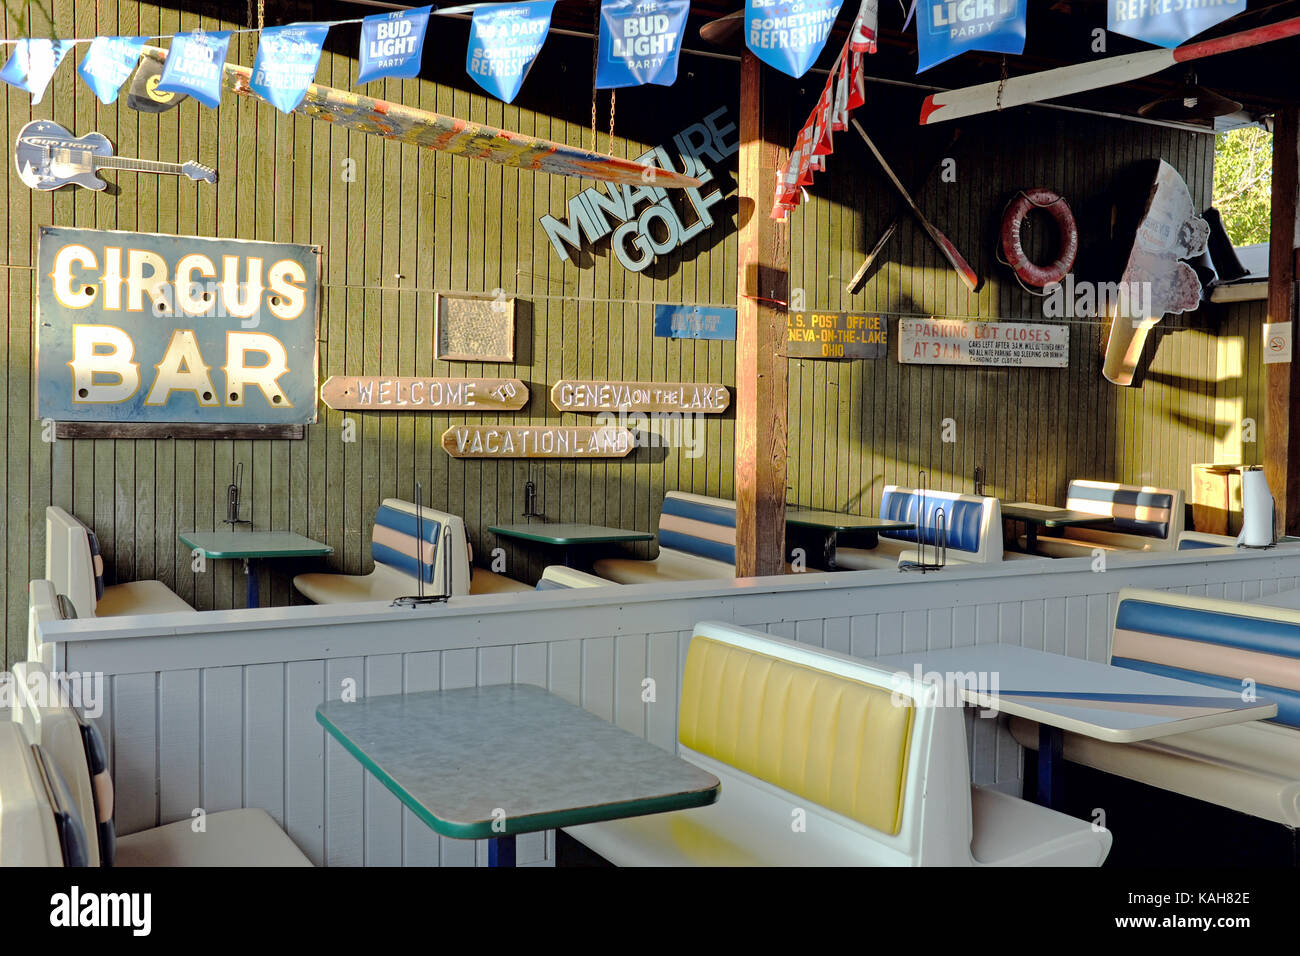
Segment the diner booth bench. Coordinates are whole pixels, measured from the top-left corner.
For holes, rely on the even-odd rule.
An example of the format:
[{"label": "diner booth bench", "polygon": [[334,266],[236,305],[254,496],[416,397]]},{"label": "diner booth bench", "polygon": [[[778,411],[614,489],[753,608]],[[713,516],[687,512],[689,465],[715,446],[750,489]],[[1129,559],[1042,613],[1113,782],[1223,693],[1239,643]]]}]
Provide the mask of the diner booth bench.
[{"label": "diner booth bench", "polygon": [[659,581],[688,581],[706,579],[730,579],[735,577],[736,509],[734,501],[671,490],[665,494],[658,525],[659,554],[655,559],[602,558],[593,562],[596,574],[616,583],[631,584]]},{"label": "diner booth bench", "polygon": [[[1274,719],[1189,732],[1140,743],[1112,744],[1066,732],[1063,753],[1067,760],[1144,784],[1185,795],[1293,828],[1300,828],[1300,610],[1127,588],[1120,591],[1109,655],[1110,664],[1224,689],[1243,689],[1245,680],[1253,681],[1258,699],[1276,701],[1279,711]],[[1012,734],[1025,748],[1038,748],[1038,725],[1018,718],[1011,719]]]},{"label": "diner booth bench", "polygon": [[697,625],[687,654],[679,710],[678,755],[720,778],[720,799],[711,806],[571,827],[565,832],[605,859],[619,865],[1088,865],[1100,865],[1110,849],[1110,832],[1021,799],[971,784],[962,709],[936,701],[937,687],[857,659],[729,625],[705,622]]},{"label": "diner booth bench", "polygon": [[[264,809],[238,809],[206,813],[201,831],[196,832],[192,818],[118,837],[114,827],[114,794],[105,748],[97,727],[83,719],[69,698],[39,701],[33,697],[29,662],[13,665],[14,721],[0,724],[0,862],[8,864],[13,836],[26,865],[149,866],[220,867],[233,866],[311,866],[310,861]],[[33,762],[42,764],[52,798],[32,797],[30,769]],[[32,830],[26,838],[18,842],[9,815],[16,806],[20,823]],[[25,748],[32,756],[24,781],[14,752]],[[44,812],[32,814],[34,804]]]},{"label": "diner booth bench", "polygon": [[537,591],[612,586],[617,583],[573,568],[558,565],[552,565],[545,568],[535,587]]},{"label": "diner booth bench", "polygon": [[451,595],[477,594],[533,590],[525,584],[482,568],[473,567],[465,525],[460,517],[397,499],[385,499],[378,508],[372,533],[371,551],[375,567],[369,574],[307,573],[294,576],[293,585],[300,593],[317,604],[386,601],[419,593],[421,577],[425,594],[441,594],[450,574]]},{"label": "diner booth bench", "polygon": [[1069,484],[1065,509],[1110,517],[1104,525],[1065,527],[1062,537],[1038,536],[1037,547],[1039,553],[1052,557],[1091,556],[1095,549],[1108,550],[1167,551],[1176,550],[1185,522],[1184,492],[1180,490],[1073,479]]},{"label": "diner booth bench", "polygon": [[940,539],[937,530],[937,514],[942,509],[946,525],[946,562],[954,565],[1002,561],[1004,557],[1001,506],[997,498],[889,485],[883,489],[880,516],[885,519],[914,522],[919,529],[887,530],[878,532],[878,544],[870,549],[838,547],[835,553],[836,567],[852,570],[887,569],[919,561],[918,540],[925,545],[926,561],[936,561],[935,549]]},{"label": "diner booth bench", "polygon": [[161,581],[153,580],[136,581],[105,586],[103,564],[97,536],[90,527],[60,507],[47,506],[45,523],[46,541],[45,578],[52,582],[57,594],[67,595],[80,618],[111,617],[136,614],[149,614],[195,610]]}]

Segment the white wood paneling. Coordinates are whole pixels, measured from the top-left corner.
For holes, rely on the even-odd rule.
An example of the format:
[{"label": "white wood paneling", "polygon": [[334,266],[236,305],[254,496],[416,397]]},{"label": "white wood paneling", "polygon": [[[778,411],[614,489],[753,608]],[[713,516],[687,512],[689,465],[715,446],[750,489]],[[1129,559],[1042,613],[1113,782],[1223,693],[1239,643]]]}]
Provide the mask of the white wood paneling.
[{"label": "white wood paneling", "polygon": [[[517,681],[537,684],[669,750],[675,745],[678,687],[692,628],[700,619],[732,621],[861,657],[1004,641],[1103,662],[1119,588],[1133,586],[1250,598],[1297,586],[1300,548],[1215,556],[1149,555],[1110,558],[1106,572],[1093,572],[1087,559],[954,569],[924,577],[874,572],[754,580],[531,593],[507,599],[459,598],[440,608],[395,611],[376,605],[247,610],[54,623],[43,628],[44,639],[57,641],[66,669],[106,674],[105,713],[97,720],[109,746],[118,795],[117,820],[122,834],[187,816],[199,805],[210,812],[240,805],[265,807],[316,864],[482,866],[487,846],[437,837],[321,729],[314,710],[324,699],[339,699],[350,680],[358,695],[413,692]],[[970,716],[968,741],[973,780],[1015,793],[1022,766],[1020,750],[998,720]],[[531,865],[553,864],[553,835],[532,833],[518,839],[519,862]],[[654,700],[642,701],[643,679],[654,680]]]}]

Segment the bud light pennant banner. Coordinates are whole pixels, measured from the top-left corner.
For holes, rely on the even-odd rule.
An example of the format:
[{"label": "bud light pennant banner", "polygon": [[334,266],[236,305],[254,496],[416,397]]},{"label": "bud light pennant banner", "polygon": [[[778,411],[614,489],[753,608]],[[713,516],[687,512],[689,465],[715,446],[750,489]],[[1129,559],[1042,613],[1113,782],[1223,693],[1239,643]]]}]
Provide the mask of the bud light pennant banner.
[{"label": "bud light pennant banner", "polygon": [[689,12],[689,0],[603,0],[601,9],[596,87],[601,90],[646,84],[672,85],[676,80],[681,41]]},{"label": "bud light pennant banner", "polygon": [[120,89],[137,64],[146,41],[143,37],[114,37],[102,36],[94,39],[90,45],[78,68],[78,73],[103,104],[112,104],[117,100]]},{"label": "bud light pennant banner", "polygon": [[1026,0],[920,0],[917,22],[919,73],[970,50],[1015,54],[1023,53],[1026,33]]},{"label": "bud light pennant banner", "polygon": [[415,78],[419,73],[422,61],[422,46],[432,6],[427,6],[415,9],[369,16],[362,20],[358,85],[384,77]]},{"label": "bud light pennant banner", "polygon": [[301,102],[316,74],[329,23],[297,24],[262,29],[249,86],[253,91],[282,112],[291,113]]},{"label": "bud light pennant banner", "polygon": [[320,248],[310,245],[57,227],[40,227],[37,251],[37,408],[41,417],[57,421],[176,422],[212,424],[307,424],[316,421]]},{"label": "bud light pennant banner", "polygon": [[1108,0],[1108,30],[1171,49],[1215,25],[1244,11],[1248,0],[1223,0],[1217,3],[1197,3],[1184,0]]},{"label": "bud light pennant banner", "polygon": [[474,9],[466,58],[466,69],[471,78],[490,94],[509,104],[515,98],[548,34],[554,0],[539,0],[539,2],[491,5]]},{"label": "bud light pennant banner", "polygon": [[223,66],[226,58],[231,35],[229,31],[178,34],[173,40],[157,89],[164,92],[173,92],[189,94],[210,108],[218,108],[220,101]]},{"label": "bud light pennant banner", "polygon": [[32,104],[39,104],[51,78],[70,46],[62,42],[46,39],[20,39],[15,42],[12,54],[0,72],[0,80],[30,93]]},{"label": "bud light pennant banner", "polygon": [[810,69],[822,51],[842,4],[842,0],[746,0],[745,30],[747,47],[763,62],[795,78],[800,77]]}]

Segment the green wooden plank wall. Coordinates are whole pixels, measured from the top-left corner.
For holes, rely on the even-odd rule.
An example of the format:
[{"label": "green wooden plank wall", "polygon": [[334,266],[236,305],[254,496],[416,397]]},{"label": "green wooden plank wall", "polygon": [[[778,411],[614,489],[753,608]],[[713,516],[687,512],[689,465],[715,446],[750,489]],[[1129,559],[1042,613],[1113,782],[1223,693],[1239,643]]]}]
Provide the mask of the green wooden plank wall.
[{"label": "green wooden plank wall", "polygon": [[[735,304],[734,174],[718,171],[731,195],[719,225],[640,274],[625,271],[604,245],[565,264],[555,256],[538,221],[591,183],[507,169],[346,132],[231,96],[215,111],[190,103],[158,116],[100,104],[65,62],[41,105],[10,88],[1,99],[10,142],[30,118],[50,117],[78,134],[100,129],[124,156],[199,161],[220,170],[219,186],[120,173],[116,191],[33,193],[7,174],[0,211],[9,238],[0,265],[5,322],[3,381],[6,457],[0,476],[0,579],[6,663],[24,655],[28,579],[43,574],[43,509],[57,503],[94,525],[103,545],[109,582],[158,577],[200,609],[243,606],[243,579],[235,562],[217,562],[195,575],[176,532],[218,527],[234,463],[243,462],[255,528],[297,530],[336,547],[329,568],[357,573],[368,570],[370,524],[380,499],[412,497],[418,480],[433,505],[464,515],[480,557],[497,545],[487,526],[522,519],[524,481],[535,479],[546,517],[652,529],[665,490],[732,496],[734,424],[730,415],[709,421],[700,458],[681,448],[642,448],[624,460],[512,462],[451,460],[438,442],[446,426],[464,421],[590,421],[549,408],[549,386],[560,377],[734,382],[734,343],[669,340],[652,336],[652,302]],[[358,441],[342,442],[344,413],[325,408],[303,441],[42,440],[31,391],[34,232],[44,224],[315,243],[324,247],[320,379],[339,374],[505,375],[528,382],[531,402],[517,417],[353,413]],[[1140,389],[1118,389],[1100,379],[1100,328],[1075,324],[1069,370],[978,371],[898,365],[893,318],[889,358],[862,362],[791,362],[789,500],[870,512],[884,483],[913,481],[922,467],[938,487],[968,488],[973,467],[983,465],[991,492],[1055,502],[1072,475],[1184,484],[1189,462],[1207,460],[1216,398],[1216,329],[1199,314],[1168,321]],[[1014,188],[1047,184],[1068,196],[1087,236],[1103,232],[1110,212],[1098,201],[1117,171],[1138,159],[1163,156],[1184,172],[1199,204],[1209,201],[1210,137],[1051,111],[1021,111],[968,124],[957,151],[957,182],[923,187],[920,201],[988,280],[979,295],[967,295],[911,222],[902,227],[879,274],[854,298],[842,291],[864,251],[896,210],[895,196],[848,133],[791,225],[791,285],[807,289],[809,307],[1029,319],[1042,312],[994,260],[994,236],[1002,206]],[[426,59],[425,78],[370,84],[382,97],[569,143],[590,144],[590,42],[552,36],[515,105],[505,105],[472,90],[459,61],[468,27],[455,20],[436,24],[440,43],[457,55]],[[735,109],[736,64],[691,57],[675,87],[619,91],[615,151],[633,157],[723,104]],[[501,288],[521,298],[514,366],[435,362],[432,357],[433,292]],[[244,25],[169,7],[130,2],[52,1],[58,35],[154,34]],[[922,142],[913,121],[916,93],[874,85],[862,116],[907,182],[919,174],[942,143]],[[356,76],[355,35],[339,27],[319,69],[319,82],[348,88]],[[511,573],[531,581],[546,561],[523,550],[507,553]],[[294,601],[288,573],[266,571],[264,601]],[[231,59],[251,64],[256,42],[246,33],[233,41]],[[598,149],[609,149],[607,94],[601,94]],[[957,424],[957,442],[942,443],[940,423],[950,416]],[[36,4],[29,4],[35,34],[47,32]],[[800,116],[815,90],[793,95]]]}]

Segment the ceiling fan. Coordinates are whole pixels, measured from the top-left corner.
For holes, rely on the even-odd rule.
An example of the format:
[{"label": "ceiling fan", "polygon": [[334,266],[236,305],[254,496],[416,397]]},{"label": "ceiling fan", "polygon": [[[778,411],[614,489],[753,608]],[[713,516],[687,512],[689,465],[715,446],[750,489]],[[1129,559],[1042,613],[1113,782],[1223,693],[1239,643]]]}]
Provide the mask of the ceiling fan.
[{"label": "ceiling fan", "polygon": [[1138,112],[1143,118],[1177,121],[1207,120],[1237,112],[1242,109],[1242,104],[1198,84],[1195,72],[1188,70],[1181,88],[1140,106]]}]

